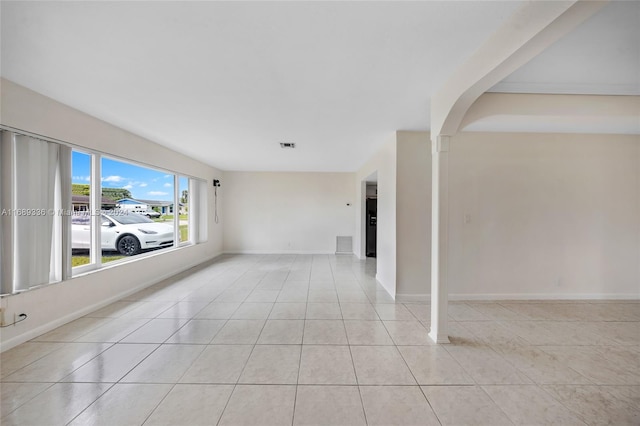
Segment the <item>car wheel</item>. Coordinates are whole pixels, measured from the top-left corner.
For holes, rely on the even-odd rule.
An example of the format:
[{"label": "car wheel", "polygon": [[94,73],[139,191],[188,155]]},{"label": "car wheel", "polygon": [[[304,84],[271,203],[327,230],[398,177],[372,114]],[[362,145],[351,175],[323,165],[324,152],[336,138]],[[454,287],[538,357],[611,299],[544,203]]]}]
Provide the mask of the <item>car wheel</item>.
[{"label": "car wheel", "polygon": [[140,251],[140,243],[138,239],[134,236],[130,235],[125,235],[119,239],[117,245],[117,249],[119,253],[125,256],[130,256],[138,254]]}]

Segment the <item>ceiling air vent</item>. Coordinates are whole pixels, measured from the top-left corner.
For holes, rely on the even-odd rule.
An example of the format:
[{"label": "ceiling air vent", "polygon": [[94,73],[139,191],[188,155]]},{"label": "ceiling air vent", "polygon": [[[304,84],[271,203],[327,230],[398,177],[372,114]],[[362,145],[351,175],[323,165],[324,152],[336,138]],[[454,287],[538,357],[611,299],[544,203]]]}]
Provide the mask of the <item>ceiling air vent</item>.
[{"label": "ceiling air vent", "polygon": [[294,149],[295,147],[295,143],[291,143],[281,142],[280,145],[282,149]]}]

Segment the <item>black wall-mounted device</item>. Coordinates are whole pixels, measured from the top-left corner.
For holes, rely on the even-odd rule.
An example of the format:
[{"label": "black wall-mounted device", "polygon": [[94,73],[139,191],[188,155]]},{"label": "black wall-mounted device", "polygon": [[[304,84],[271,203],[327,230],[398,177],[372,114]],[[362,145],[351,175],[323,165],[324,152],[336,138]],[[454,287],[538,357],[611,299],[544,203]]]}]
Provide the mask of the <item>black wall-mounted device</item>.
[{"label": "black wall-mounted device", "polygon": [[213,185],[214,187],[218,187],[222,186],[220,184],[220,180],[216,179],[214,179],[213,181]]}]

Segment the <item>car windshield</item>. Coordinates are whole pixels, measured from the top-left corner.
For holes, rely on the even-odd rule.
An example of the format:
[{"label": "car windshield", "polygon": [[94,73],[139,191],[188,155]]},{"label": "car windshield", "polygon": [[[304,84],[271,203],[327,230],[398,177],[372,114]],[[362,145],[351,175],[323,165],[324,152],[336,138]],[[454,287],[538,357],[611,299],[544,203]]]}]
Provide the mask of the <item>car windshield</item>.
[{"label": "car windshield", "polygon": [[124,212],[115,212],[111,214],[106,214],[109,218],[118,223],[123,225],[145,223],[154,223],[154,221],[140,214]]}]

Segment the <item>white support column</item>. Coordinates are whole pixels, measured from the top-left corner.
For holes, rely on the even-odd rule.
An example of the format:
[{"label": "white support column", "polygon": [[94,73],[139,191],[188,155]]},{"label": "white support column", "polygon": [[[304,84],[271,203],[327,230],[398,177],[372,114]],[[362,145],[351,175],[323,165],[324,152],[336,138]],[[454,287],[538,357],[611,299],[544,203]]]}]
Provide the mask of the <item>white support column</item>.
[{"label": "white support column", "polygon": [[431,282],[431,327],[429,335],[432,340],[437,343],[449,343],[448,332],[448,320],[447,316],[448,294],[447,270],[448,256],[448,159],[450,136],[438,135],[432,139],[432,229]]}]

